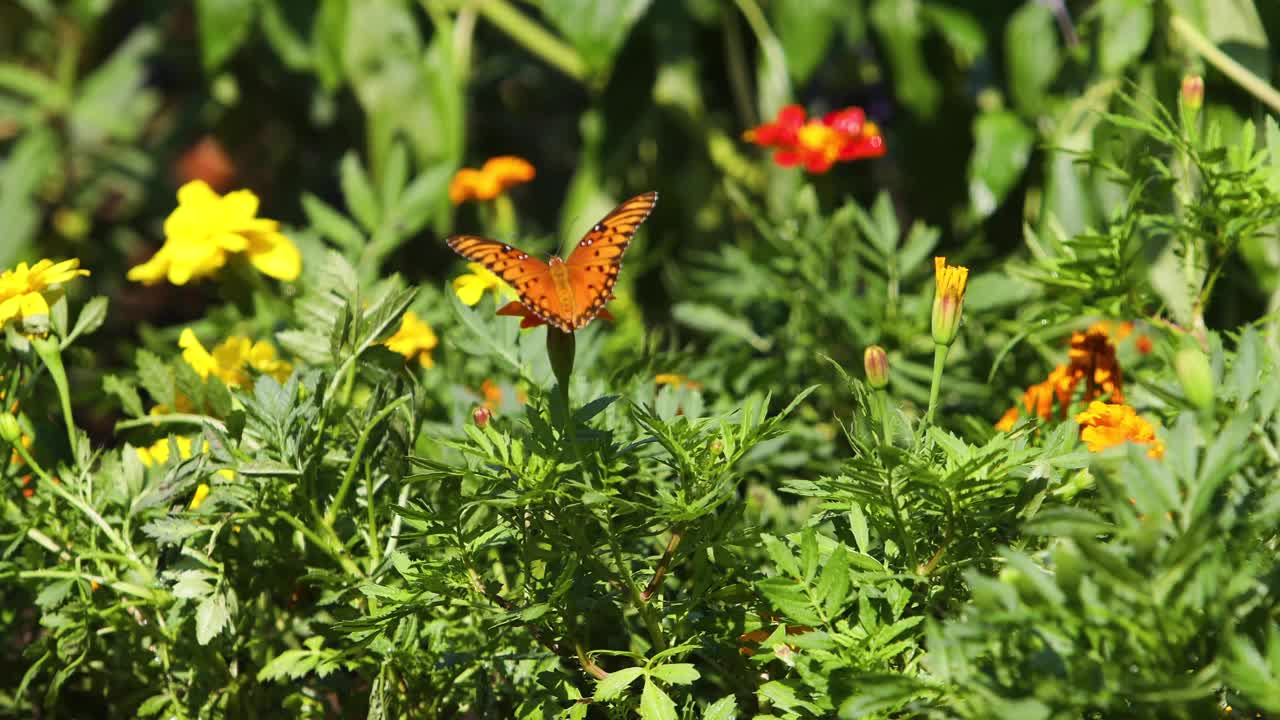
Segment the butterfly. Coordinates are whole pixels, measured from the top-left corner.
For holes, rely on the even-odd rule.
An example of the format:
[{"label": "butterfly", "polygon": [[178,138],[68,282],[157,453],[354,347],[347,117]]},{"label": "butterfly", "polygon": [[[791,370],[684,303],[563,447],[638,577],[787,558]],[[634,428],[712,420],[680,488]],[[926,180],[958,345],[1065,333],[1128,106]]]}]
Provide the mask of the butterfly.
[{"label": "butterfly", "polygon": [[623,202],[592,227],[583,237],[565,260],[555,255],[545,262],[507,244],[478,236],[454,235],[445,240],[449,247],[467,259],[481,264],[512,286],[524,308],[541,320],[564,332],[572,332],[583,327],[603,311],[605,303],[612,298],[612,291],[620,271],[622,256],[639,227],[650,214],[658,199],[657,192],[648,192]]}]

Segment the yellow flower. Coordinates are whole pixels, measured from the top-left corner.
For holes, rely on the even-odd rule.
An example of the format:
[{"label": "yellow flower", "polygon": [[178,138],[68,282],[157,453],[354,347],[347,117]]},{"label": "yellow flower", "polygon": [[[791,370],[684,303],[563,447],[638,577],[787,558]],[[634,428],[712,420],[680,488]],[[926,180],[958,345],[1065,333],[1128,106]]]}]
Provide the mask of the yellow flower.
[{"label": "yellow flower", "polygon": [[479,303],[486,291],[492,289],[500,302],[503,296],[515,297],[514,293],[507,283],[479,263],[468,263],[467,267],[472,273],[462,275],[454,279],[453,286],[457,295],[462,302],[469,306],[474,306]]},{"label": "yellow flower", "polygon": [[[200,483],[197,488],[189,504],[188,509],[192,511],[198,510],[210,493],[210,488],[208,484],[204,483]],[[224,470],[223,472],[228,472]]]},{"label": "yellow flower", "polygon": [[31,266],[24,262],[19,263],[14,269],[0,273],[0,328],[14,319],[24,322],[29,318],[48,317],[50,301],[57,299],[60,294],[60,285],[74,278],[89,275],[89,270],[79,269],[79,260],[74,258],[57,263],[44,258]]},{"label": "yellow flower", "polygon": [[[168,437],[159,440],[147,447],[141,447],[135,448],[135,452],[144,466],[162,465],[168,462],[171,456],[171,448]],[[185,460],[192,457],[193,441],[190,436],[173,436],[173,440],[178,449],[180,458]],[[194,501],[190,509],[195,510],[208,494],[208,487],[201,484],[204,489],[202,497],[201,489],[197,487],[196,496],[199,502]],[[229,469],[223,468],[217,472],[228,480],[234,478],[234,472]],[[201,452],[206,454],[209,450],[208,441],[204,441],[201,447]]]},{"label": "yellow flower", "polygon": [[252,342],[249,338],[242,336],[231,336],[214,348],[212,353],[205,349],[191,329],[183,329],[179,342],[183,358],[204,380],[212,374],[229,387],[249,387],[253,383],[247,369],[251,368],[262,374],[270,375],[280,382],[285,382],[293,372],[291,364],[276,357],[274,347],[265,341]]},{"label": "yellow flower", "polygon": [[954,340],[958,331],[969,269],[961,266],[946,266],[945,257],[935,257],[935,270],[936,290],[932,315],[932,334],[936,344],[949,346]]},{"label": "yellow flower", "polygon": [[166,279],[172,284],[183,285],[193,279],[211,275],[224,265],[231,254],[243,254],[260,272],[285,281],[296,280],[301,268],[301,256],[296,246],[280,232],[278,221],[256,217],[259,201],[252,191],[238,190],[221,197],[202,181],[193,181],[182,186],[178,192],[178,206],[164,222],[165,243],[151,259],[128,272],[128,279],[151,285]]},{"label": "yellow flower", "polygon": [[701,383],[694,381],[683,375],[674,373],[660,373],[655,376],[654,382],[658,385],[668,385],[677,388],[700,389],[703,387]]},{"label": "yellow flower", "polygon": [[515,156],[497,156],[488,160],[480,170],[469,168],[460,169],[451,180],[448,192],[451,202],[456,205],[469,200],[492,200],[510,187],[528,182],[534,178],[536,173],[534,166],[525,159]]},{"label": "yellow flower", "polygon": [[[10,464],[18,468],[26,463],[21,456],[15,447],[11,452]],[[26,434],[22,434],[19,442],[25,450],[29,451],[33,444],[33,440],[31,436]]]},{"label": "yellow flower", "polygon": [[1099,452],[1116,445],[1127,442],[1149,445],[1148,455],[1153,458],[1159,458],[1163,456],[1165,449],[1162,443],[1156,438],[1154,427],[1146,420],[1138,415],[1131,406],[1092,401],[1086,411],[1078,414],[1075,419],[1082,427],[1081,439],[1085,442],[1091,452]]},{"label": "yellow flower", "polygon": [[416,356],[422,366],[426,368],[434,367],[431,352],[438,344],[438,340],[432,329],[413,312],[409,311],[404,314],[401,326],[395,334],[384,342],[385,346],[411,360]]}]

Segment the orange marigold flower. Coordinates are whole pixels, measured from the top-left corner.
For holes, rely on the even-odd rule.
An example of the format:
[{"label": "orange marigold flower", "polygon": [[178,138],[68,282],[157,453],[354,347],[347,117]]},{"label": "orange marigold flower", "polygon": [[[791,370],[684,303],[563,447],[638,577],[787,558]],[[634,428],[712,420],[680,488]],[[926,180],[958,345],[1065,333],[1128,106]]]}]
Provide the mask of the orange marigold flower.
[{"label": "orange marigold flower", "polygon": [[1148,455],[1153,458],[1163,457],[1165,447],[1156,437],[1154,427],[1131,407],[1127,405],[1092,401],[1086,411],[1078,414],[1075,419],[1082,429],[1081,438],[1086,444],[1091,452],[1101,452],[1106,449],[1125,442],[1132,442],[1149,446]]},{"label": "orange marigold flower", "polygon": [[1086,399],[1092,400],[1106,393],[1115,403],[1123,403],[1122,382],[1121,372],[1116,359],[1116,349],[1110,340],[1105,329],[1095,325],[1084,333],[1077,332],[1072,334],[1071,347],[1068,353],[1072,370],[1086,381]]},{"label": "orange marigold flower", "polygon": [[536,176],[536,170],[533,165],[523,158],[508,155],[490,158],[479,170],[471,168],[462,168],[453,176],[448,191],[451,202],[456,205],[471,200],[492,200],[511,187],[528,182]]},{"label": "orange marigold flower", "polygon": [[1008,432],[1012,430],[1021,416],[1018,408],[1015,406],[1009,408],[1001,418],[995,425],[996,429],[1002,432]]}]

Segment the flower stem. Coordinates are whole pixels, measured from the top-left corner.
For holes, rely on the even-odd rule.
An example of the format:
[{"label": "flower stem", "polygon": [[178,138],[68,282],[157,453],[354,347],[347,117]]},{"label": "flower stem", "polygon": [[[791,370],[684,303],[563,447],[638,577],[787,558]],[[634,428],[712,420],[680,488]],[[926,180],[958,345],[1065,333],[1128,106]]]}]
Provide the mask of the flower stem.
[{"label": "flower stem", "polygon": [[877,410],[880,416],[882,435],[882,442],[886,445],[892,445],[893,439],[892,439],[889,415],[890,409],[889,400],[887,392],[883,389],[879,389],[875,391],[875,396],[878,400],[877,406]]},{"label": "flower stem", "polygon": [[79,450],[79,440],[70,402],[69,386],[58,343],[48,338],[39,338],[32,341],[32,345],[49,371],[58,393],[71,453],[78,467],[81,457]]},{"label": "flower stem", "polygon": [[677,549],[682,539],[682,531],[674,530],[664,553],[657,566],[653,577],[641,594],[641,601],[647,603],[660,588],[666,573]]},{"label": "flower stem", "polygon": [[371,419],[364,427],[357,442],[356,447],[350,459],[339,488],[333,500],[324,517],[324,521],[327,526],[332,527],[352,485],[367,443],[373,431],[377,426],[401,405],[410,398],[407,394],[392,401]]},{"label": "flower stem", "polygon": [[587,65],[578,52],[522,13],[506,0],[482,0],[478,5],[479,13],[522,46],[571,78],[586,84],[589,78]]},{"label": "flower stem", "polygon": [[1173,15],[1170,20],[1170,28],[1181,37],[1210,64],[1276,112],[1280,112],[1280,92],[1222,51],[1216,46],[1191,23],[1181,16]]},{"label": "flower stem", "polygon": [[949,350],[949,345],[937,344],[935,349],[933,369],[929,400],[926,418],[926,423],[933,424],[937,405],[945,361]]}]

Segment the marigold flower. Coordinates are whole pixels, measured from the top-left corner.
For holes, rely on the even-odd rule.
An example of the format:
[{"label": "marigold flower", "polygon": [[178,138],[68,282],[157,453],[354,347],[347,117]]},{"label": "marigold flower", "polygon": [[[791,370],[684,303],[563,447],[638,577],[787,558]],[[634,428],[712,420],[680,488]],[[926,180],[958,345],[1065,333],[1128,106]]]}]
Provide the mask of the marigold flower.
[{"label": "marigold flower", "polygon": [[[157,465],[165,465],[171,458],[171,448],[168,437],[158,440],[150,446],[135,448],[136,455],[144,466],[151,467]],[[171,436],[177,448],[181,459],[188,459],[192,457],[194,443],[191,436]],[[217,472],[227,479],[234,478],[234,473],[229,469],[223,468]],[[202,441],[200,452],[207,453],[210,449],[207,441]],[[196,496],[203,502],[199,489],[197,488]],[[195,507],[189,508],[194,510],[198,506],[198,502]],[[205,493],[206,497],[208,493],[207,487]]]},{"label": "marigold flower", "polygon": [[[187,508],[192,511],[198,510],[210,493],[210,488],[208,484],[204,483],[200,483],[197,487],[195,492]],[[223,472],[228,472],[224,470]]]},{"label": "marigold flower", "polygon": [[462,168],[455,174],[450,183],[448,192],[451,202],[455,205],[471,200],[492,200],[511,187],[531,181],[536,176],[536,170],[533,165],[523,158],[508,155],[490,158],[480,169]]},{"label": "marigold flower", "polygon": [[433,330],[412,311],[408,311],[403,316],[401,325],[397,332],[383,343],[386,347],[410,360],[417,358],[422,367],[429,368],[434,366],[431,352],[438,344],[438,340]]},{"label": "marigold flower", "polygon": [[936,290],[932,314],[932,335],[936,344],[949,346],[954,341],[958,331],[969,269],[962,266],[947,266],[945,257],[935,257],[935,272]]},{"label": "marigold flower", "polygon": [[1015,406],[1009,408],[1001,418],[995,425],[996,429],[1002,432],[1008,432],[1012,430],[1021,416],[1019,409]]},{"label": "marigold flower", "polygon": [[869,385],[875,389],[882,389],[888,385],[889,379],[889,368],[887,355],[883,347],[875,344],[866,348],[864,352],[864,368]]},{"label": "marigold flower", "polygon": [[79,260],[74,258],[57,263],[45,258],[30,266],[22,261],[13,269],[0,273],[0,329],[13,319],[25,324],[28,319],[42,318],[47,320],[51,303],[60,297],[62,284],[77,277],[88,276],[91,272],[79,268]]},{"label": "marigold flower", "polygon": [[256,217],[260,199],[250,191],[241,189],[220,197],[205,181],[198,180],[182,185],[177,194],[179,204],[164,223],[165,243],[150,260],[128,271],[128,279],[150,285],[166,280],[175,285],[184,285],[191,280],[211,275],[224,266],[231,255],[243,254],[261,273],[286,281],[295,280],[301,271],[301,256],[296,246],[280,232],[278,221]]},{"label": "marigold flower", "polygon": [[1110,340],[1105,326],[1096,325],[1084,333],[1073,333],[1068,354],[1073,372],[1086,381],[1086,399],[1091,400],[1106,393],[1115,403],[1123,403],[1122,379],[1116,356],[1116,349]]},{"label": "marigold flower", "polygon": [[1107,403],[1100,401],[1092,401],[1086,411],[1079,413],[1075,418],[1082,428],[1081,438],[1086,444],[1091,452],[1099,452],[1124,442],[1133,442],[1139,444],[1149,445],[1148,456],[1154,458],[1162,457],[1165,449],[1162,443],[1156,438],[1154,427],[1146,420],[1138,415],[1134,409],[1127,405]]},{"label": "marigold flower", "polygon": [[866,121],[862,108],[852,107],[829,113],[820,120],[813,119],[806,122],[804,109],[797,105],[788,105],[780,110],[775,121],[744,132],[743,139],[755,144],[776,149],[774,160],[778,165],[786,167],[801,165],[810,173],[825,173],[836,163],[881,156],[887,150],[877,124]]},{"label": "marigold flower", "polygon": [[654,382],[658,385],[668,385],[676,388],[701,389],[703,386],[700,382],[694,381],[683,375],[674,373],[660,373],[655,376]]},{"label": "marigold flower", "polygon": [[496,298],[511,297],[515,295],[514,290],[503,280],[480,263],[468,263],[467,267],[472,272],[460,276],[454,279],[453,286],[458,297],[465,305],[474,306],[480,302],[485,292],[489,290],[493,291]]},{"label": "marigold flower", "polygon": [[266,341],[253,342],[245,336],[231,336],[215,347],[211,353],[204,347],[191,329],[183,329],[179,342],[183,358],[204,380],[212,374],[229,387],[249,387],[253,382],[247,370],[252,369],[262,374],[270,375],[280,382],[285,382],[292,373],[292,364],[277,358],[275,348]]}]

